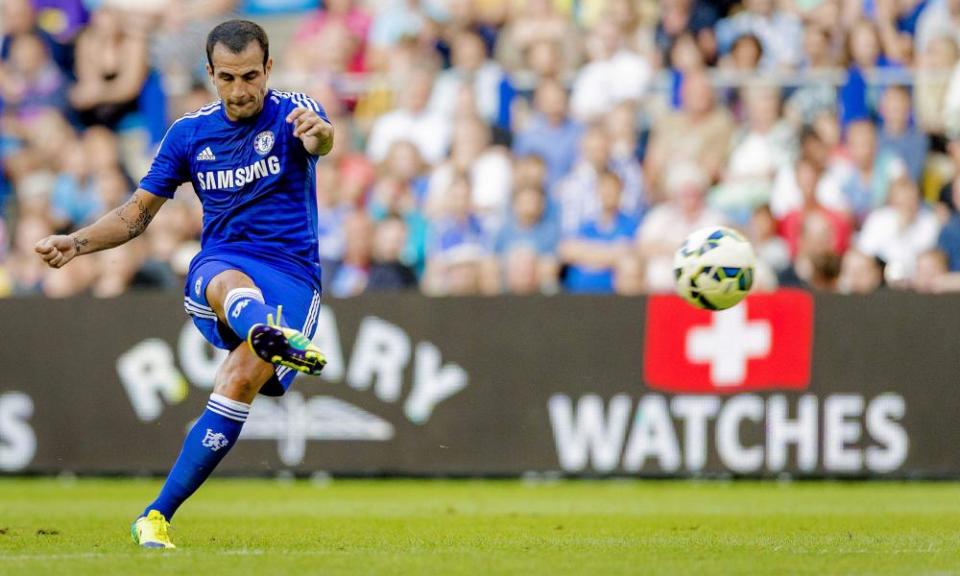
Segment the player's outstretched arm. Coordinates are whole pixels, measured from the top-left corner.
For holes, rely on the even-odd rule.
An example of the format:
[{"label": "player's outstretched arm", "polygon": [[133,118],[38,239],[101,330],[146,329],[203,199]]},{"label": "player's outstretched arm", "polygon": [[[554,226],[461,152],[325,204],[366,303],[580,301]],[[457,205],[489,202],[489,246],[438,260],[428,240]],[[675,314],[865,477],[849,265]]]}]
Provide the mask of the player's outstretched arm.
[{"label": "player's outstretched arm", "polygon": [[287,116],[286,121],[294,125],[293,135],[301,140],[308,153],[320,156],[328,154],[332,148],[334,139],[334,131],[332,125],[314,111],[307,108],[297,107]]},{"label": "player's outstretched arm", "polygon": [[41,240],[35,245],[35,250],[51,268],[60,268],[77,256],[111,248],[122,244],[140,235],[148,226],[166,199],[138,188],[126,203],[114,210],[104,215],[94,223],[69,235],[52,235]]}]

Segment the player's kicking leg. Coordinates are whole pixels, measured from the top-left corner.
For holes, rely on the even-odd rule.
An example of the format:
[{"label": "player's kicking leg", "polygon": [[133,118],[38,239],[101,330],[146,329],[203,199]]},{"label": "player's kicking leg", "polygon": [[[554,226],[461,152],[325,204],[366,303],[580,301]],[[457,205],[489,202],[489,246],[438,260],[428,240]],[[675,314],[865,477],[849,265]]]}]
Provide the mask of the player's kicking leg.
[{"label": "player's kicking leg", "polygon": [[207,299],[219,319],[250,345],[234,349],[217,372],[215,388],[206,409],[186,437],[183,448],[158,497],[132,525],[132,537],[140,546],[155,548],[174,548],[168,533],[169,522],[180,505],[199,488],[237,441],[253,400],[263,385],[274,376],[275,365],[284,365],[304,372],[318,373],[325,363],[323,356],[302,333],[280,325],[280,311],[264,304],[262,296],[249,277],[235,270],[226,270],[210,281],[206,291]]},{"label": "player's kicking leg", "polygon": [[261,359],[272,364],[284,366],[312,375],[320,374],[327,361],[319,349],[312,344],[311,340],[299,331],[282,325],[282,308],[274,308],[266,305],[260,291],[246,275],[234,270],[228,270],[214,278],[208,287],[207,296],[215,311],[219,308],[213,302],[222,301],[223,315],[218,314],[249,346]]}]

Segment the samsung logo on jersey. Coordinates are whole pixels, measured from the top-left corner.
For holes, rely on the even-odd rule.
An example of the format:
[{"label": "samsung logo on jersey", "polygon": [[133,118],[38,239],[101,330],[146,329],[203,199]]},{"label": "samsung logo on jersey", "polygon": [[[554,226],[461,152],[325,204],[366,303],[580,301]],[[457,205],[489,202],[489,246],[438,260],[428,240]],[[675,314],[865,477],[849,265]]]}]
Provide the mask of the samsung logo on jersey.
[{"label": "samsung logo on jersey", "polygon": [[197,172],[197,180],[202,190],[228,189],[240,187],[270,175],[278,175],[281,171],[280,159],[276,156],[271,156],[248,166],[231,170],[222,170],[202,172]]}]

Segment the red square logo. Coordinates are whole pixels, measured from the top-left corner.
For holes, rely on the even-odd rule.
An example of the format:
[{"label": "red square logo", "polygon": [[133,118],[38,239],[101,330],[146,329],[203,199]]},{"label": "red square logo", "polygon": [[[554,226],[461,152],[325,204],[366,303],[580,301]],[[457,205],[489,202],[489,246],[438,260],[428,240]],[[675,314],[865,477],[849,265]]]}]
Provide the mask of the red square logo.
[{"label": "red square logo", "polygon": [[713,312],[694,308],[677,296],[651,296],[647,302],[644,354],[644,380],[651,388],[672,393],[730,393],[773,389],[804,390],[809,385],[813,324],[813,299],[807,292],[796,290],[783,290],[776,293],[751,295],[744,302],[728,310]]}]

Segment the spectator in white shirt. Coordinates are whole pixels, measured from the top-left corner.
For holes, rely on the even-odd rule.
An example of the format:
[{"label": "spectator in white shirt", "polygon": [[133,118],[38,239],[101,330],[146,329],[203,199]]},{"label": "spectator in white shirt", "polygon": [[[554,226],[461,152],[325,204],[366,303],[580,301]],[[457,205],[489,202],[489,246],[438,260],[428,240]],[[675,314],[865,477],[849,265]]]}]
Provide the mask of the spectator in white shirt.
[{"label": "spectator in white shirt", "polygon": [[426,108],[433,84],[433,74],[429,70],[421,69],[414,72],[402,96],[401,107],[378,118],[373,125],[367,148],[367,155],[374,161],[379,163],[385,158],[390,147],[396,140],[409,140],[415,145],[425,161],[431,164],[439,163],[445,156],[449,145],[450,135],[450,123],[446,118],[431,112]]},{"label": "spectator in white shirt", "polygon": [[452,67],[440,74],[435,83],[429,105],[429,110],[450,119],[454,114],[458,90],[463,86],[471,86],[478,114],[487,122],[492,124],[497,118],[500,103],[499,90],[504,74],[499,64],[487,57],[485,44],[478,34],[471,32],[463,32],[456,37],[452,49]]},{"label": "spectator in white shirt", "polygon": [[588,39],[586,49],[591,61],[579,70],[573,84],[571,99],[571,112],[574,118],[583,122],[589,122],[608,112],[619,103],[625,101],[638,101],[643,97],[652,78],[652,67],[643,57],[629,49],[625,44],[617,23],[607,19],[598,24]]},{"label": "spectator in white shirt", "polygon": [[909,280],[913,276],[918,256],[925,251],[936,246],[940,225],[934,211],[923,204],[917,186],[907,178],[900,178],[891,185],[888,205],[878,209],[869,215],[857,240],[858,249],[868,255],[879,257],[887,263],[887,278],[893,283]]}]

